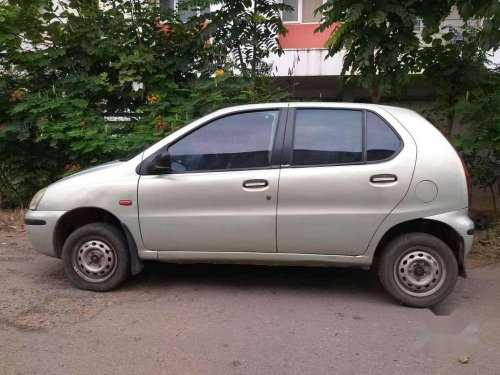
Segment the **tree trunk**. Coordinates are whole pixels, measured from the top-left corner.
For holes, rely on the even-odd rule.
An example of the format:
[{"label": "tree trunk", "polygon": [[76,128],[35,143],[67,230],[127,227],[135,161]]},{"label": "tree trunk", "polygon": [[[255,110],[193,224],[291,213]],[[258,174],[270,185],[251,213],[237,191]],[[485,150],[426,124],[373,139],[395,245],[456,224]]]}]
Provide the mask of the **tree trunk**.
[{"label": "tree trunk", "polygon": [[446,118],[446,124],[444,128],[443,127],[443,132],[447,138],[451,137],[452,132],[455,118],[455,111],[454,107],[456,103],[457,99],[455,95],[450,95],[448,98],[447,102],[448,106]]},{"label": "tree trunk", "polygon": [[374,103],[376,104],[380,102],[381,98],[381,96],[379,92],[378,87],[376,84],[368,89],[369,93],[372,103]]},{"label": "tree trunk", "polygon": [[444,132],[447,137],[451,137],[451,136],[453,130],[453,126],[455,118],[455,112],[454,110],[450,110],[447,115],[446,128],[445,126]]},{"label": "tree trunk", "polygon": [[493,206],[494,211],[497,211],[497,207],[496,200],[495,192],[494,190],[493,183],[489,185],[488,185],[491,195]]},{"label": "tree trunk", "polygon": [[[259,41],[255,40],[257,32],[257,28],[254,20],[253,27],[252,46],[253,54],[251,64],[251,71],[252,81],[253,79],[254,81],[256,72],[257,56],[256,57],[257,47],[256,49],[258,42]],[[255,0],[253,6],[253,19],[255,19],[256,11],[256,4],[258,0]]]},{"label": "tree trunk", "polygon": [[247,72],[247,67],[243,58],[242,51],[241,52],[241,47],[238,43],[237,48],[238,58],[240,62],[240,69],[243,76],[246,76]]}]

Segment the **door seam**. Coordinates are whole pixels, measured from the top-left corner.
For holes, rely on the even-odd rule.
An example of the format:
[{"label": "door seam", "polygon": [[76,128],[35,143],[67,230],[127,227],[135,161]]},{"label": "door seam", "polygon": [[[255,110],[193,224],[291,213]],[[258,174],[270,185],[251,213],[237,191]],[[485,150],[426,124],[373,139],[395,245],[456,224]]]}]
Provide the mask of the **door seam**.
[{"label": "door seam", "polygon": [[276,197],[275,216],[275,245],[276,253],[279,253],[278,248],[278,217],[279,197],[280,185],[282,168],[282,164],[284,148],[287,130],[288,128],[288,122],[290,107],[289,103],[286,108],[285,125],[281,147],[280,160],[277,191]]}]

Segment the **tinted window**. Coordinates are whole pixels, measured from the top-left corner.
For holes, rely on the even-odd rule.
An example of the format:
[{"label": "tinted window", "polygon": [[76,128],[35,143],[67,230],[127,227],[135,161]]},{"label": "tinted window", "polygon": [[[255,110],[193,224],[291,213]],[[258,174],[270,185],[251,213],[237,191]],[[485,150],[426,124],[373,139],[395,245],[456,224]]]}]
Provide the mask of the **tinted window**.
[{"label": "tinted window", "polygon": [[296,112],[293,155],[292,160],[292,165],[317,165],[340,164],[358,162],[362,161],[363,125],[361,111],[347,110],[301,109]]},{"label": "tinted window", "polygon": [[209,170],[220,170],[265,167],[270,165],[271,150],[278,118],[278,111],[261,111],[255,112],[242,113],[228,116],[218,119],[204,126],[183,138],[168,149],[170,153],[172,162],[172,169],[177,172]]},{"label": "tinted window", "polygon": [[401,141],[388,124],[377,115],[367,111],[367,161],[375,161],[389,158],[399,150],[401,145]]}]

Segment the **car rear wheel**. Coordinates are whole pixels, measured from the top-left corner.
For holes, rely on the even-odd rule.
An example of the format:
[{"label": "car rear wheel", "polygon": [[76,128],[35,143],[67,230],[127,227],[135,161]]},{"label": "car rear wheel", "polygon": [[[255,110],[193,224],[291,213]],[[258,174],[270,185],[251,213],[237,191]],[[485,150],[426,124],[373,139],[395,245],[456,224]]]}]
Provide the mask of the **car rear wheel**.
[{"label": "car rear wheel", "polygon": [[387,292],[405,305],[416,307],[430,307],[444,300],[452,291],[456,283],[458,272],[458,267],[456,259],[452,251],[445,242],[434,236],[424,233],[408,233],[392,240],[383,251],[378,266],[379,279]]},{"label": "car rear wheel", "polygon": [[117,287],[125,281],[130,273],[130,257],[125,237],[121,231],[113,225],[105,223],[92,223],[81,227],[77,229],[69,236],[64,245],[62,255],[63,266],[66,274],[71,281],[78,287],[85,290],[98,291],[108,291]]}]

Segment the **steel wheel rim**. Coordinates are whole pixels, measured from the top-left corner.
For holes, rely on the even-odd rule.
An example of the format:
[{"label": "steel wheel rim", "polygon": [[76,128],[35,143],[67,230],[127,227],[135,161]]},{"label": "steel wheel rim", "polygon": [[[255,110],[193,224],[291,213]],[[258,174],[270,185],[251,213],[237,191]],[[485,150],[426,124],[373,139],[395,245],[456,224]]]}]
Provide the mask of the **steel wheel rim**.
[{"label": "steel wheel rim", "polygon": [[417,247],[410,249],[400,256],[394,265],[394,277],[397,284],[400,289],[407,294],[416,297],[425,297],[433,294],[441,288],[446,278],[446,266],[441,256],[432,250]]},{"label": "steel wheel rim", "polygon": [[72,258],[73,267],[79,276],[86,281],[97,283],[98,282],[102,282],[110,278],[116,270],[117,263],[116,254],[112,247],[109,244],[102,240],[93,239],[81,243],[76,249]]}]

